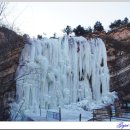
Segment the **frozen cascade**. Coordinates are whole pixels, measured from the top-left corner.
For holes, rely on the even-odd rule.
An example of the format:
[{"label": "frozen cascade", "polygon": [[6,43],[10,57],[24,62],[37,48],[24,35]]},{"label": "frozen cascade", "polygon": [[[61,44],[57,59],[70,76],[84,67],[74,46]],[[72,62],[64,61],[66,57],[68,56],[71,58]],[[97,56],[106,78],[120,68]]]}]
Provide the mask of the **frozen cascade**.
[{"label": "frozen cascade", "polygon": [[[112,103],[114,100],[114,93],[109,93],[109,71],[107,65],[107,60],[106,49],[104,44],[102,40],[98,38],[88,40],[82,37],[74,37],[64,36],[63,38],[55,39],[49,39],[45,38],[40,40],[36,39],[29,39],[26,43],[22,52],[19,62],[20,63],[17,69],[16,76],[16,84],[17,88],[16,93],[17,101],[16,99],[15,105],[19,106],[24,101],[22,108],[23,113],[27,111],[31,114],[32,113],[39,113],[39,109],[56,109],[59,107],[66,107],[72,105],[76,105],[82,107],[86,106],[87,107],[92,108],[93,105],[92,102],[99,102],[105,104]],[[107,101],[108,97],[110,100]]]}]

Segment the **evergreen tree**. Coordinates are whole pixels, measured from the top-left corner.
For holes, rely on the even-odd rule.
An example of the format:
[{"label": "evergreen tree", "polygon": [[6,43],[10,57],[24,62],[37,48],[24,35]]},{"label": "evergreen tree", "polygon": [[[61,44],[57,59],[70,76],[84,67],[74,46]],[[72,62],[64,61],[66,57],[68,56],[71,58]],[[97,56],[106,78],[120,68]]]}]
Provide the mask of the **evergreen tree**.
[{"label": "evergreen tree", "polygon": [[42,35],[37,35],[37,39],[42,39]]},{"label": "evergreen tree", "polygon": [[67,25],[65,29],[62,31],[65,33],[67,33],[67,35],[71,34],[72,32],[71,26]]},{"label": "evergreen tree", "polygon": [[56,38],[56,33],[55,34],[54,32],[53,37]]},{"label": "evergreen tree", "polygon": [[84,36],[86,32],[85,31],[84,27],[83,27],[80,25],[79,25],[72,31],[74,32],[76,36]]},{"label": "evergreen tree", "polygon": [[100,32],[104,31],[104,29],[101,22],[97,21],[94,26],[94,31],[99,31]]},{"label": "evergreen tree", "polygon": [[93,28],[89,27],[85,30],[85,34],[87,35],[92,33],[92,29]]},{"label": "evergreen tree", "polygon": [[116,21],[115,24],[116,27],[120,27],[122,25],[122,21],[120,19]]},{"label": "evergreen tree", "polygon": [[123,25],[125,25],[129,23],[129,21],[127,17],[126,16],[122,22],[120,19],[116,20],[108,26],[111,28],[112,29],[120,27]]},{"label": "evergreen tree", "polygon": [[129,23],[129,21],[127,17],[125,17],[123,21],[123,25],[125,25]]}]

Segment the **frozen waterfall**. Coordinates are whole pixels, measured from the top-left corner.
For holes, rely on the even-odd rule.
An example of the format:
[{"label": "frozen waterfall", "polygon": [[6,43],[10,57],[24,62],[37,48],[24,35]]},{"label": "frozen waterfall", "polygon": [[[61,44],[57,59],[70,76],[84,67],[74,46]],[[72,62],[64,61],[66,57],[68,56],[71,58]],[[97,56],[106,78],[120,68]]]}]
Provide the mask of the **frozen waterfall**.
[{"label": "frozen waterfall", "polygon": [[[84,105],[93,101],[95,102],[104,101],[104,103],[111,103],[112,101],[112,96],[109,92],[109,71],[107,65],[107,60],[106,49],[104,44],[102,40],[98,38],[88,40],[82,37],[73,37],[65,36],[58,39],[49,39],[45,38],[40,40],[36,39],[29,39],[26,43],[20,57],[16,75],[16,88],[17,86],[16,95],[17,99],[15,104],[20,104],[24,101],[22,108],[23,112],[28,110],[31,113],[38,113],[40,109],[55,109],[59,107],[62,107],[73,104],[73,103],[78,105],[83,103]],[[107,94],[111,99],[105,98]]]}]

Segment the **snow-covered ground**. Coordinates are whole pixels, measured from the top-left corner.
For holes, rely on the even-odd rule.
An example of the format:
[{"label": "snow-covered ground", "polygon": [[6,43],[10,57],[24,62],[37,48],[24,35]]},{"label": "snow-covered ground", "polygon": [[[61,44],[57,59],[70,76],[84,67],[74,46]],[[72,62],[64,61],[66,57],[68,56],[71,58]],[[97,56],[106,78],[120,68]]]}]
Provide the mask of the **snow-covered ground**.
[{"label": "snow-covered ground", "polygon": [[[69,122],[73,121],[76,122],[74,121],[79,121],[79,117],[81,113],[81,121],[87,121],[92,118],[92,111],[87,111],[81,110],[83,111],[79,110],[75,110],[61,109],[61,121]],[[43,110],[41,110],[42,112],[41,116],[39,111],[39,115],[35,115],[35,114],[33,115],[32,113],[30,118],[28,114],[26,116],[35,121],[59,121],[58,117],[57,119],[47,116],[47,111]],[[52,110],[47,110],[50,112],[59,112],[55,110],[50,109]]]}]

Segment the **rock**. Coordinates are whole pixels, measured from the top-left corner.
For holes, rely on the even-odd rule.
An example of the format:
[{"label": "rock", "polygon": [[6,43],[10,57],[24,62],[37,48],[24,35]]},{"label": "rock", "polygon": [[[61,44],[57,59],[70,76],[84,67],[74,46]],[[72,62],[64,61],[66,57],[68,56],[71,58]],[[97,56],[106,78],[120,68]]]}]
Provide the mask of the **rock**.
[{"label": "rock", "polygon": [[0,27],[0,100],[0,120],[9,120],[10,114],[10,110],[9,103],[13,102],[15,98],[16,88],[15,82],[14,77],[15,79],[15,74],[19,59],[20,54],[22,49],[24,45],[22,36],[17,35],[16,33],[4,27]]},{"label": "rock", "polygon": [[[109,32],[105,38],[105,41],[107,49],[108,61],[108,65],[110,73],[110,83],[111,91],[117,91],[119,96],[120,100],[123,100],[123,96],[129,94],[130,92],[129,86],[130,82],[129,80],[130,78],[130,43],[129,39],[130,39],[129,35],[130,33],[130,29],[129,24],[126,26],[124,26],[113,31]],[[119,37],[120,35],[120,38],[117,37],[117,33]]]}]

